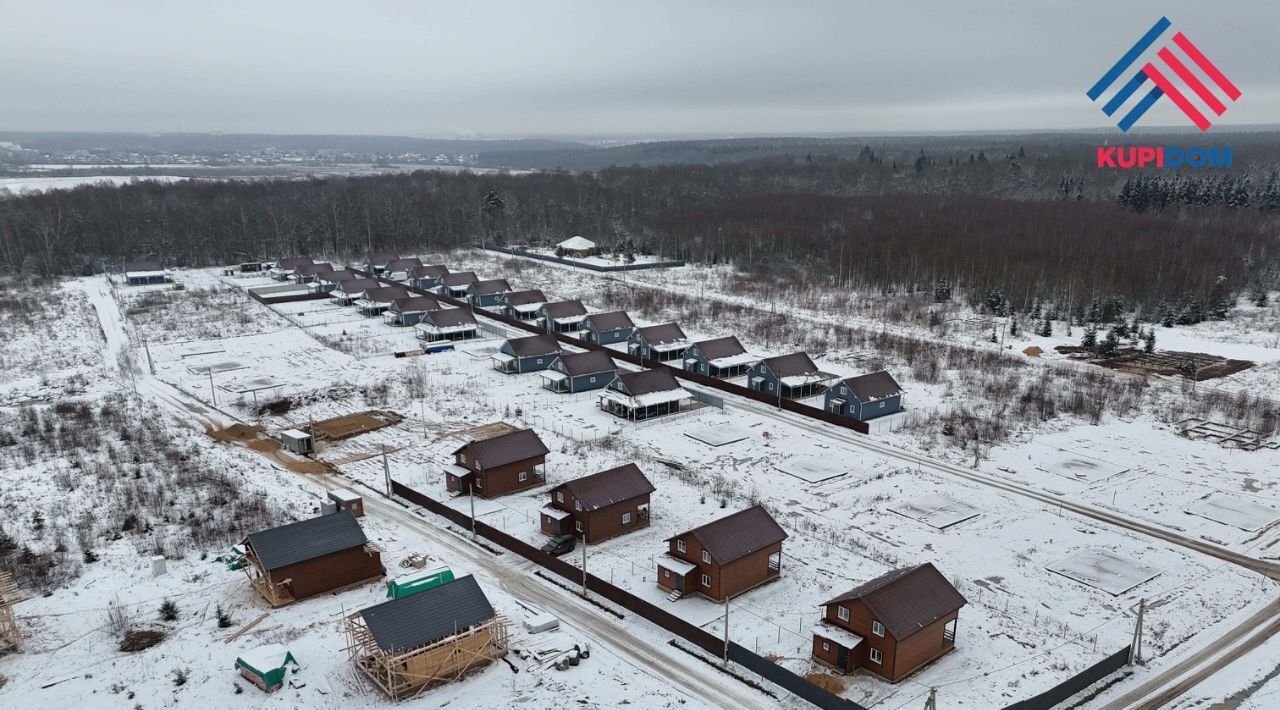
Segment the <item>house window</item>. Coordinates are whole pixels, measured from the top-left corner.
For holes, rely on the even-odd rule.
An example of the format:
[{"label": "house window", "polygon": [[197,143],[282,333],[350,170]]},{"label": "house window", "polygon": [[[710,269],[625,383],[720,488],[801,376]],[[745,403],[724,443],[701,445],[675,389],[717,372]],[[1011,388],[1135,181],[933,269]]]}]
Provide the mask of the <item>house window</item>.
[{"label": "house window", "polygon": [[682,540],[677,540],[676,545],[678,551],[684,554],[687,550],[686,543]]},{"label": "house window", "polygon": [[589,379],[589,383],[595,383],[596,381],[596,377],[590,377]]},{"label": "house window", "polygon": [[577,532],[583,532],[583,525],[582,521],[576,521],[575,524],[575,528]]},{"label": "house window", "polygon": [[543,358],[540,358],[536,359],[536,364],[542,364],[543,362]]},{"label": "house window", "polygon": [[829,652],[830,650],[830,646],[829,642],[825,641],[823,641],[821,645],[823,651],[825,652]]},{"label": "house window", "polygon": [[467,461],[466,454],[464,453],[459,453],[459,462],[465,464]]},{"label": "house window", "polygon": [[631,512],[624,512],[621,517],[621,522],[624,526],[630,524],[631,520]]},{"label": "house window", "polygon": [[710,588],[711,584],[711,577],[707,574],[701,574],[701,580],[702,586]]},{"label": "house window", "polygon": [[521,483],[528,479],[528,473],[525,471],[520,471],[518,474],[518,479]]},{"label": "house window", "polygon": [[710,564],[712,560],[711,561],[711,556],[708,551],[704,550],[702,552],[702,561],[705,563]]},{"label": "house window", "polygon": [[768,385],[768,389],[771,391],[775,390],[774,389],[774,385],[771,381]]},{"label": "house window", "polygon": [[872,621],[872,633],[877,636],[882,637],[885,635],[885,627],[878,621]]},{"label": "house window", "polygon": [[849,621],[850,617],[850,612],[848,608],[841,606],[837,606],[837,615],[840,620],[845,621]]},{"label": "house window", "polygon": [[668,570],[664,568],[663,570],[663,574],[664,578],[669,578],[670,576],[670,570]]},{"label": "house window", "polygon": [[880,665],[883,661],[883,652],[878,649],[873,648],[869,650],[869,657],[872,662]]},{"label": "house window", "polygon": [[557,502],[562,503],[564,502],[564,496],[563,491],[557,491],[555,495]]},{"label": "house window", "polygon": [[575,500],[574,506],[576,511],[582,511],[583,509],[582,505],[580,501],[581,500]]},{"label": "house window", "polygon": [[848,391],[846,387],[842,386],[840,390],[841,394],[848,394]]},{"label": "house window", "polygon": [[475,488],[482,489],[483,487],[483,480],[477,477],[476,477],[474,482]]}]

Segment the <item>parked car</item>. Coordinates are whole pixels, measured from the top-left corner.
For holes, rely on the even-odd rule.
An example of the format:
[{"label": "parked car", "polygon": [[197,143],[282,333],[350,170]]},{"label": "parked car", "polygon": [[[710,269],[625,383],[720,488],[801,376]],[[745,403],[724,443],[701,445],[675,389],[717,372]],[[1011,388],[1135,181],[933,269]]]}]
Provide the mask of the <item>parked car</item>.
[{"label": "parked car", "polygon": [[542,546],[541,550],[556,557],[570,552],[575,549],[576,543],[576,537],[570,533],[553,537],[546,543]]}]

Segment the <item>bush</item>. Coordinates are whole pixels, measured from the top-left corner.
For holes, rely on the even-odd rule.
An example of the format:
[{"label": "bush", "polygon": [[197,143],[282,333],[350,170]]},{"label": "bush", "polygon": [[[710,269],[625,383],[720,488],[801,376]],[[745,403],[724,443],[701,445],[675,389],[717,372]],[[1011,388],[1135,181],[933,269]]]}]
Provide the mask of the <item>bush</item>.
[{"label": "bush", "polygon": [[233,625],[233,620],[229,612],[219,605],[216,608],[216,615],[219,628],[228,628]]},{"label": "bush", "polygon": [[162,620],[168,622],[172,622],[177,620],[179,615],[179,610],[177,604],[173,600],[165,599],[160,607],[159,613]]},{"label": "bush", "polygon": [[188,681],[189,675],[189,669],[181,668],[176,668],[172,671],[173,679],[173,684],[176,686],[183,686]]},{"label": "bush", "polygon": [[118,647],[121,652],[138,652],[152,647],[157,645],[165,639],[164,632],[157,630],[135,630],[127,632]]}]

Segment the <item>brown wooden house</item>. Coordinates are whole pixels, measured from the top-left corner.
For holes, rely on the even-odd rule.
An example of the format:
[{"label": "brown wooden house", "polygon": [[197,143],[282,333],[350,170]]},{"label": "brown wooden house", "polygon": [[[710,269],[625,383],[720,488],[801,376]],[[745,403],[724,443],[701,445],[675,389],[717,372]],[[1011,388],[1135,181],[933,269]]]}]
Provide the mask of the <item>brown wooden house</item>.
[{"label": "brown wooden house", "polygon": [[309,519],[251,534],[243,542],[249,564],[245,568],[253,585],[274,608],[298,600],[382,577],[385,573],[378,551],[370,544],[353,514],[346,509],[336,513]]},{"label": "brown wooden house", "polygon": [[650,494],[656,489],[635,463],[621,466],[569,481],[552,489],[549,503],[540,513],[542,532],[548,535],[574,534],[592,544],[650,525]]},{"label": "brown wooden house", "polygon": [[895,682],[953,649],[959,608],[967,601],[931,563],[916,566],[893,570],[825,603],[823,621],[813,628],[813,658],[844,673],[862,668]]},{"label": "brown wooden house", "polygon": [[718,601],[737,595],[780,576],[782,543],[788,535],[762,506],[756,505],[668,539],[668,554],[658,558],[658,585],[670,592],[669,599],[674,600],[688,594],[697,593]]},{"label": "brown wooden house", "polygon": [[445,469],[446,483],[448,491],[466,494],[472,492],[479,497],[492,498],[538,486],[545,482],[545,457],[550,452],[533,430],[523,429],[468,443],[454,451],[454,463]]}]

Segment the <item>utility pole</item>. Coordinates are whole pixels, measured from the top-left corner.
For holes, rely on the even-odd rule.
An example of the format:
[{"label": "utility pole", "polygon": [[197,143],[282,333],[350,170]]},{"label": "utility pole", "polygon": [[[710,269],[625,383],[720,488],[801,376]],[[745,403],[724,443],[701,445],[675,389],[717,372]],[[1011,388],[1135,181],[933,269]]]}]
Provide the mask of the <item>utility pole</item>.
[{"label": "utility pole", "polygon": [[937,710],[936,701],[936,688],[930,688],[929,695],[925,705],[925,710]]},{"label": "utility pole", "polygon": [[216,396],[216,392],[214,388],[212,365],[207,368],[211,397],[211,402],[215,407],[217,403]]},{"label": "utility pole", "polygon": [[[474,499],[474,480],[471,480],[468,485],[468,489],[470,508],[470,515],[471,533],[474,541],[476,534]],[[472,477],[474,479],[475,474],[473,472]]]},{"label": "utility pole", "polygon": [[146,354],[148,366],[149,371],[151,375],[155,376],[155,370],[154,366],[149,350],[149,344],[147,340],[144,335],[143,340],[144,350]]},{"label": "utility pole", "polygon": [[730,597],[726,596],[724,604],[723,639],[723,661],[724,665],[728,666],[729,634],[729,605]]},{"label": "utility pole", "polygon": [[1136,622],[1129,660],[1129,665],[1141,662],[1141,656],[1142,636],[1145,608],[1145,598],[1141,598],[1139,604]]},{"label": "utility pole", "polygon": [[392,494],[391,479],[389,468],[388,454],[386,449],[384,446],[382,454],[382,458],[386,487],[386,493],[389,498]]},{"label": "utility pole", "polygon": [[587,566],[587,548],[588,546],[585,531],[582,538],[582,596],[586,599],[588,592],[587,581],[588,577]]}]

